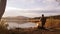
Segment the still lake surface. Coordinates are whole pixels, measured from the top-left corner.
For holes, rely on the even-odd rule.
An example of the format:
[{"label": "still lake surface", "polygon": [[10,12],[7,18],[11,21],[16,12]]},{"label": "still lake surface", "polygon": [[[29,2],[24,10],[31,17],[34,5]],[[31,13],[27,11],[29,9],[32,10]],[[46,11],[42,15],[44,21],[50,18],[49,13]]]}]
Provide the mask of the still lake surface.
[{"label": "still lake surface", "polygon": [[37,27],[37,24],[35,23],[29,22],[21,24],[17,23],[10,22],[9,21],[8,26],[9,24],[8,29],[20,28],[28,28],[33,27]]}]

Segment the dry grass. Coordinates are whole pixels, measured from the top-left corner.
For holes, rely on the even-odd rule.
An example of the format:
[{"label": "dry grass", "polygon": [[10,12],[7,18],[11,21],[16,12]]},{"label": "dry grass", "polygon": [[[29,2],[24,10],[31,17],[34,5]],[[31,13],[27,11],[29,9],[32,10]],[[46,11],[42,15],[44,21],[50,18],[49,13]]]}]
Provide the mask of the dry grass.
[{"label": "dry grass", "polygon": [[45,27],[49,28],[60,29],[60,20],[58,19],[47,19],[45,26]]}]

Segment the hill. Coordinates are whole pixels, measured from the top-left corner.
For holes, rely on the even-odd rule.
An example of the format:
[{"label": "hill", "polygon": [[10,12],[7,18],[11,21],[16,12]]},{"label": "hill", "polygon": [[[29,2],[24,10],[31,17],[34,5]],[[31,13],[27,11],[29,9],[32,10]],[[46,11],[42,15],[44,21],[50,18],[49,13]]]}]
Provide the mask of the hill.
[{"label": "hill", "polygon": [[[60,19],[60,15],[56,15],[52,16],[44,16],[47,18],[59,19]],[[42,17],[35,17],[32,19],[40,19]]]},{"label": "hill", "polygon": [[3,17],[2,19],[6,20],[6,22],[12,22],[23,23],[28,21],[26,20],[30,18],[22,16],[21,16],[18,16],[14,17]]}]

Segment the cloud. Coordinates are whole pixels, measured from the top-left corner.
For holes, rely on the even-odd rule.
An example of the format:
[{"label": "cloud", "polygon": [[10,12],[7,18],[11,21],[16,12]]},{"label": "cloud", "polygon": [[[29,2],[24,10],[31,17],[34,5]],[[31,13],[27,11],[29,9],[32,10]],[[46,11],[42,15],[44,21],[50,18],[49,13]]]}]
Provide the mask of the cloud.
[{"label": "cloud", "polygon": [[59,5],[58,4],[55,0],[8,0],[7,5],[8,7],[12,7],[24,9],[37,9],[40,10],[38,9],[46,10],[50,10],[55,8]]},{"label": "cloud", "polygon": [[[45,16],[47,12],[47,15],[51,15],[56,14],[55,15],[60,13],[59,10],[60,12],[60,6],[58,6],[58,2],[57,2],[54,0],[7,0],[7,4],[6,9],[4,15],[5,16],[20,16],[18,15],[22,16],[33,17],[40,16],[41,14],[45,14]],[[51,14],[51,13],[52,13],[53,14]]]}]

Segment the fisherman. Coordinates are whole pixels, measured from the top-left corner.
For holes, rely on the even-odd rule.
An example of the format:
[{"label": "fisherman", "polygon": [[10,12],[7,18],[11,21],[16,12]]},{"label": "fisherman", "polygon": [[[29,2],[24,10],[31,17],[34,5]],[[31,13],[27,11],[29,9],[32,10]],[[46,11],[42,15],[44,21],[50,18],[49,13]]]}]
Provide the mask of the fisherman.
[{"label": "fisherman", "polygon": [[42,26],[41,27],[43,30],[45,27],[44,26],[46,22],[46,16],[45,18],[43,13],[41,19]]}]

